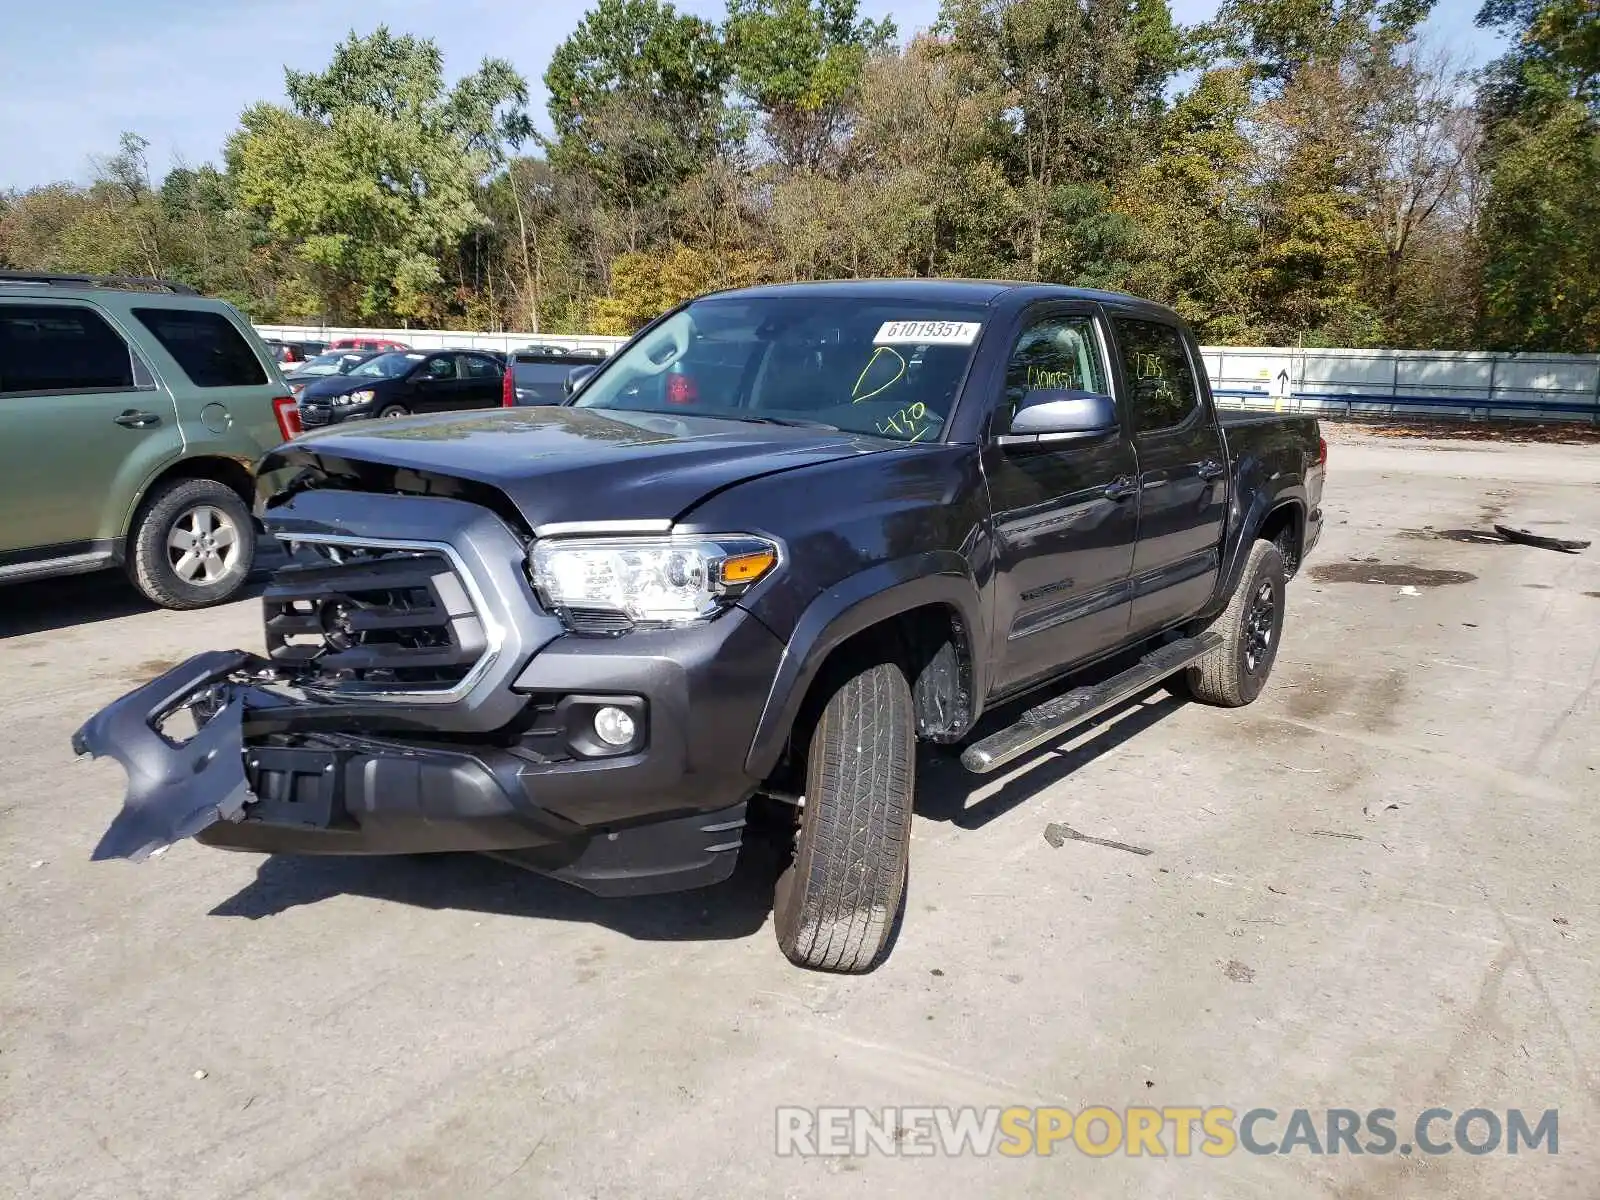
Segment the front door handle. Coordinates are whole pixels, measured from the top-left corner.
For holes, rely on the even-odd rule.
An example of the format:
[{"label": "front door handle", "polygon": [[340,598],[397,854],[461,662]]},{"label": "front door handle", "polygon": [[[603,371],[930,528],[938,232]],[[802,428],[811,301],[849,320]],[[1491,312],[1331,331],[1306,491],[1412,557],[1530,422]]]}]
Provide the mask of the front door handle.
[{"label": "front door handle", "polygon": [[1198,475],[1203,480],[1214,480],[1221,477],[1225,473],[1226,467],[1221,461],[1209,459],[1200,463],[1198,467]]},{"label": "front door handle", "polygon": [[120,425],[130,428],[143,428],[157,424],[160,419],[159,414],[134,409],[130,409],[122,412],[113,419]]},{"label": "front door handle", "polygon": [[1104,494],[1108,499],[1119,501],[1137,494],[1139,487],[1138,482],[1130,476],[1123,476],[1117,478],[1105,487]]}]

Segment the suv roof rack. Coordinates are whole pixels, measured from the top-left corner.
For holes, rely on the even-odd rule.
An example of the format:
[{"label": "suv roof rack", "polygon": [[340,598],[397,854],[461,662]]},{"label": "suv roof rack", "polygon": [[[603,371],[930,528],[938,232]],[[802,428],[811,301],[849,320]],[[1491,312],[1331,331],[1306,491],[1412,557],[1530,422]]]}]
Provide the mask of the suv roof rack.
[{"label": "suv roof rack", "polygon": [[197,290],[185,283],[152,277],[115,275],[106,276],[0,270],[0,283],[22,283],[77,287],[101,287],[126,290],[163,290],[180,295],[198,296]]}]

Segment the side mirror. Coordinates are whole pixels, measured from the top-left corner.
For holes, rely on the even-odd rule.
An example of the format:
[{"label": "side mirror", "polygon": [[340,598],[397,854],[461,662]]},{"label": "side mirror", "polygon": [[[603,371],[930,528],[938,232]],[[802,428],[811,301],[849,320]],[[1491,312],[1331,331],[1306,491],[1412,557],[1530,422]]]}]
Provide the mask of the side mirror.
[{"label": "side mirror", "polygon": [[1040,389],[1027,392],[1012,420],[1010,432],[997,438],[1000,445],[1011,446],[1092,440],[1117,431],[1119,423],[1113,398],[1106,394],[1070,389]]},{"label": "side mirror", "polygon": [[599,366],[586,364],[572,368],[568,373],[563,383],[563,390],[566,397],[571,398],[590,377],[598,371]]}]

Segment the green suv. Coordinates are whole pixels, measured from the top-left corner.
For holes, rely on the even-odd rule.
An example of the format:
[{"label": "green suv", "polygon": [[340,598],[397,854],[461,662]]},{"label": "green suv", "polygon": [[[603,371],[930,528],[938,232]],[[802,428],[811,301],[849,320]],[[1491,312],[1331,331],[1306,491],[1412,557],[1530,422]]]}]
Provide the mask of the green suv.
[{"label": "green suv", "polygon": [[147,598],[168,608],[194,608],[226,600],[242,586],[255,560],[256,533],[251,514],[255,462],[298,431],[295,404],[269,353],[244,317],[226,302],[201,297],[185,285],[155,279],[0,273],[0,583],[121,566]]}]

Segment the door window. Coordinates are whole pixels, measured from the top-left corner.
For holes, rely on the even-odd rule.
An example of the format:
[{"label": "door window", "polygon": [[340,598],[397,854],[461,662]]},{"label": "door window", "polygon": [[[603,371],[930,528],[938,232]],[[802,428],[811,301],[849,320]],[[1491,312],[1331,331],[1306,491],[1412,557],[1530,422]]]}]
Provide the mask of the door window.
[{"label": "door window", "polygon": [[429,360],[424,370],[425,377],[434,380],[454,380],[457,376],[454,356],[441,356]]},{"label": "door window", "polygon": [[110,392],[148,389],[154,385],[142,363],[136,365],[127,343],[100,315],[86,307],[66,305],[22,305],[0,304],[0,394]]},{"label": "door window", "polygon": [[[267,376],[253,349],[229,320],[218,312],[161,308],[135,308],[132,313],[156,338],[173,358],[195,386],[200,388],[253,386],[267,383]],[[280,343],[283,352],[299,356],[280,361],[303,361],[304,355],[296,347]]]},{"label": "door window", "polygon": [[1008,432],[1012,418],[1028,392],[1041,390],[1078,390],[1105,394],[1109,392],[1104,365],[1097,342],[1092,317],[1082,314],[1074,315],[1060,314],[1039,318],[1020,335],[1008,363],[999,434]]},{"label": "door window", "polygon": [[1174,427],[1184,423],[1197,408],[1199,392],[1183,339],[1175,327],[1155,321],[1118,318],[1114,321],[1131,402],[1136,433],[1143,434]]},{"label": "door window", "polygon": [[464,367],[466,377],[470,379],[496,379],[500,377],[501,372],[497,364],[492,360],[476,356],[463,356],[460,360]]}]

